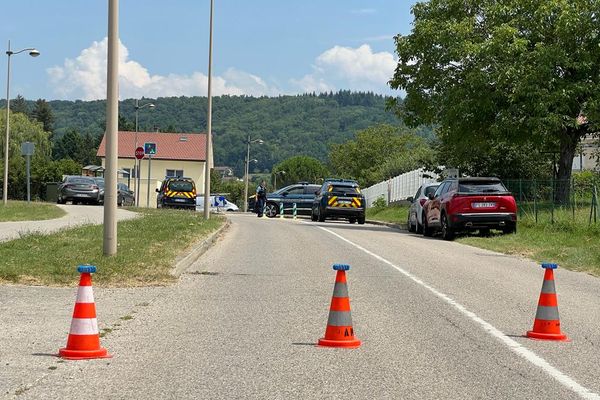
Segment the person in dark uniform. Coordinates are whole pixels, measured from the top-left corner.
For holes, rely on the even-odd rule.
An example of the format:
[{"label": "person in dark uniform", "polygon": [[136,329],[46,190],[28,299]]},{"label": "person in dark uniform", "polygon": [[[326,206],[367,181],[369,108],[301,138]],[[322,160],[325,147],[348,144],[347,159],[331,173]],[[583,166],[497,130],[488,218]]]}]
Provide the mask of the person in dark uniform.
[{"label": "person in dark uniform", "polygon": [[267,196],[267,192],[265,180],[261,180],[260,184],[257,186],[256,191],[256,210],[258,217],[262,217],[263,215],[265,205]]}]

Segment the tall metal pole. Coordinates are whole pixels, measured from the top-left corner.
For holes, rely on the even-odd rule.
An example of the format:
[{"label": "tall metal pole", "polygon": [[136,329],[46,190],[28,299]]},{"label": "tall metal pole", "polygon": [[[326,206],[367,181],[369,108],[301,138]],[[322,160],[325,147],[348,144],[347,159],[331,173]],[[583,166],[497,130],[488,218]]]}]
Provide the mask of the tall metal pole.
[{"label": "tall metal pole", "polygon": [[204,219],[208,220],[210,217],[210,161],[212,158],[212,96],[211,92],[212,70],[212,58],[213,36],[213,12],[214,0],[211,0],[210,7],[210,23],[209,46],[208,84],[208,100],[207,123],[206,148],[205,176],[204,198]]},{"label": "tall metal pole", "polygon": [[248,185],[249,163],[249,159],[250,139],[250,135],[248,135],[247,146],[247,153],[245,161],[245,179],[244,200],[244,212],[248,211]]},{"label": "tall metal pole", "polygon": [[31,156],[30,155],[26,155],[26,168],[27,188],[27,202],[29,203],[31,199],[30,190],[30,160]]},{"label": "tall metal pole", "polygon": [[149,208],[150,191],[151,171],[151,161],[152,155],[150,154],[148,154],[148,173],[147,192],[146,207]]},{"label": "tall metal pole", "polygon": [[[136,174],[136,179],[137,181],[135,189],[136,204],[139,208],[139,198],[140,192],[139,188],[140,184],[140,174],[141,160],[138,160],[136,156],[134,163],[134,166]],[[138,146],[138,112],[139,108],[138,99],[136,99],[135,102],[135,150]]]},{"label": "tall metal pole", "polygon": [[111,256],[117,254],[117,225],[116,221],[117,201],[117,163],[118,145],[117,141],[118,121],[118,43],[119,39],[118,24],[118,0],[109,0],[108,19],[108,48],[107,71],[107,97],[106,130],[106,157],[105,180],[103,253],[106,256]]},{"label": "tall metal pole", "polygon": [[6,101],[6,127],[5,146],[4,169],[3,192],[3,202],[5,206],[7,204],[8,180],[8,172],[9,150],[9,142],[10,120],[10,100],[9,96],[10,90],[10,62],[12,53],[10,49],[10,39],[8,42],[8,49],[6,53],[8,57],[7,78]]}]

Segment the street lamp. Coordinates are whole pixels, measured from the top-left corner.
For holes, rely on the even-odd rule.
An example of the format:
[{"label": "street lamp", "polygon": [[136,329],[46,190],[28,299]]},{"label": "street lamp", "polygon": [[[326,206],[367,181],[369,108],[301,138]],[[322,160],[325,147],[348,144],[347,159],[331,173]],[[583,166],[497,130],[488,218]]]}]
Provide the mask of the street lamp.
[{"label": "street lamp", "polygon": [[5,148],[4,169],[3,192],[3,202],[6,206],[7,202],[8,182],[8,167],[9,149],[10,127],[10,118],[9,114],[10,108],[10,75],[11,57],[13,54],[17,54],[28,51],[30,56],[35,57],[39,56],[40,52],[34,48],[26,48],[15,52],[11,51],[10,40],[8,42],[8,49],[6,53],[8,57],[7,80],[6,109],[6,127]]},{"label": "street lamp", "polygon": [[286,173],[286,172],[282,170],[280,171],[276,171],[274,174],[274,190],[278,189],[277,188],[277,176],[280,174],[285,175]]},{"label": "street lamp", "polygon": [[[143,108],[148,107],[152,109],[156,106],[152,103],[147,103],[140,106],[138,99],[135,99],[135,106],[134,104],[135,112],[135,146],[134,153],[135,155],[135,150],[139,146],[138,141],[138,111]],[[137,181],[135,189],[136,193],[135,197],[136,199],[136,206],[140,207],[139,206],[140,182],[140,171],[141,161],[136,158],[134,160],[134,168],[136,175],[136,179]]]},{"label": "street lamp", "polygon": [[[245,179],[244,202],[244,212],[247,212],[248,186],[248,180],[250,156],[250,145],[253,143],[264,144],[264,140],[258,139],[251,140],[251,138],[249,134],[246,142],[247,146],[247,152],[245,160]],[[254,158],[253,162],[258,162]]]}]

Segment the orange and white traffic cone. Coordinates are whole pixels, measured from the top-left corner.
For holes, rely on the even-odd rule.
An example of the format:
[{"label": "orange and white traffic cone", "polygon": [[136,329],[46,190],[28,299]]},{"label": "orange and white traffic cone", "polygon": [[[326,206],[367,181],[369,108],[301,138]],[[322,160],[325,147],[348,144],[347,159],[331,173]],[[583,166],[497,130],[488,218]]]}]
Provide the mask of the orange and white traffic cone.
[{"label": "orange and white traffic cone", "polygon": [[76,269],[81,273],[79,286],[71,324],[66,347],[59,350],[59,356],[66,359],[75,360],[103,358],[108,358],[113,357],[108,354],[106,349],[100,346],[99,334],[93,292],[91,274],[96,272],[96,266],[82,265]]},{"label": "orange and white traffic cone", "polygon": [[354,336],[351,313],[350,302],[348,294],[347,284],[345,271],[350,269],[350,265],[340,264],[334,264],[333,269],[337,271],[335,283],[326,330],[324,338],[319,339],[318,346],[352,348],[357,348],[361,345],[361,341]]},{"label": "orange and white traffic cone", "polygon": [[527,337],[535,339],[547,340],[564,341],[568,340],[567,336],[560,331],[560,320],[558,310],[558,304],[554,280],[553,270],[557,268],[557,264],[547,263],[542,263],[541,267],[545,269],[544,280],[539,299],[533,329],[527,332]]}]

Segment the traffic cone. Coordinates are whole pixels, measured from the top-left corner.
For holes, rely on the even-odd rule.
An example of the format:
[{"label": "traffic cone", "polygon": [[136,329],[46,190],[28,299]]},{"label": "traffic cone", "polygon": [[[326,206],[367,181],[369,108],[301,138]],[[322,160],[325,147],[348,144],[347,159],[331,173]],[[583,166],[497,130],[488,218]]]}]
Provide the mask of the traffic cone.
[{"label": "traffic cone", "polygon": [[104,358],[109,358],[113,356],[108,354],[106,349],[100,346],[99,334],[93,292],[91,274],[96,272],[96,267],[88,265],[80,265],[77,269],[81,276],[69,334],[66,347],[59,350],[59,356],[66,359],[74,360]]},{"label": "traffic cone", "polygon": [[326,330],[324,338],[319,339],[318,346],[352,348],[357,348],[361,345],[361,341],[355,338],[352,323],[350,304],[345,271],[350,269],[350,265],[340,264],[334,264],[333,269],[337,271],[336,278]]},{"label": "traffic cone", "polygon": [[567,337],[560,329],[560,322],[556,292],[554,280],[553,270],[557,268],[557,264],[547,263],[542,263],[541,267],[545,269],[544,280],[539,299],[533,329],[527,332],[526,336],[530,338],[545,340],[568,341]]}]

